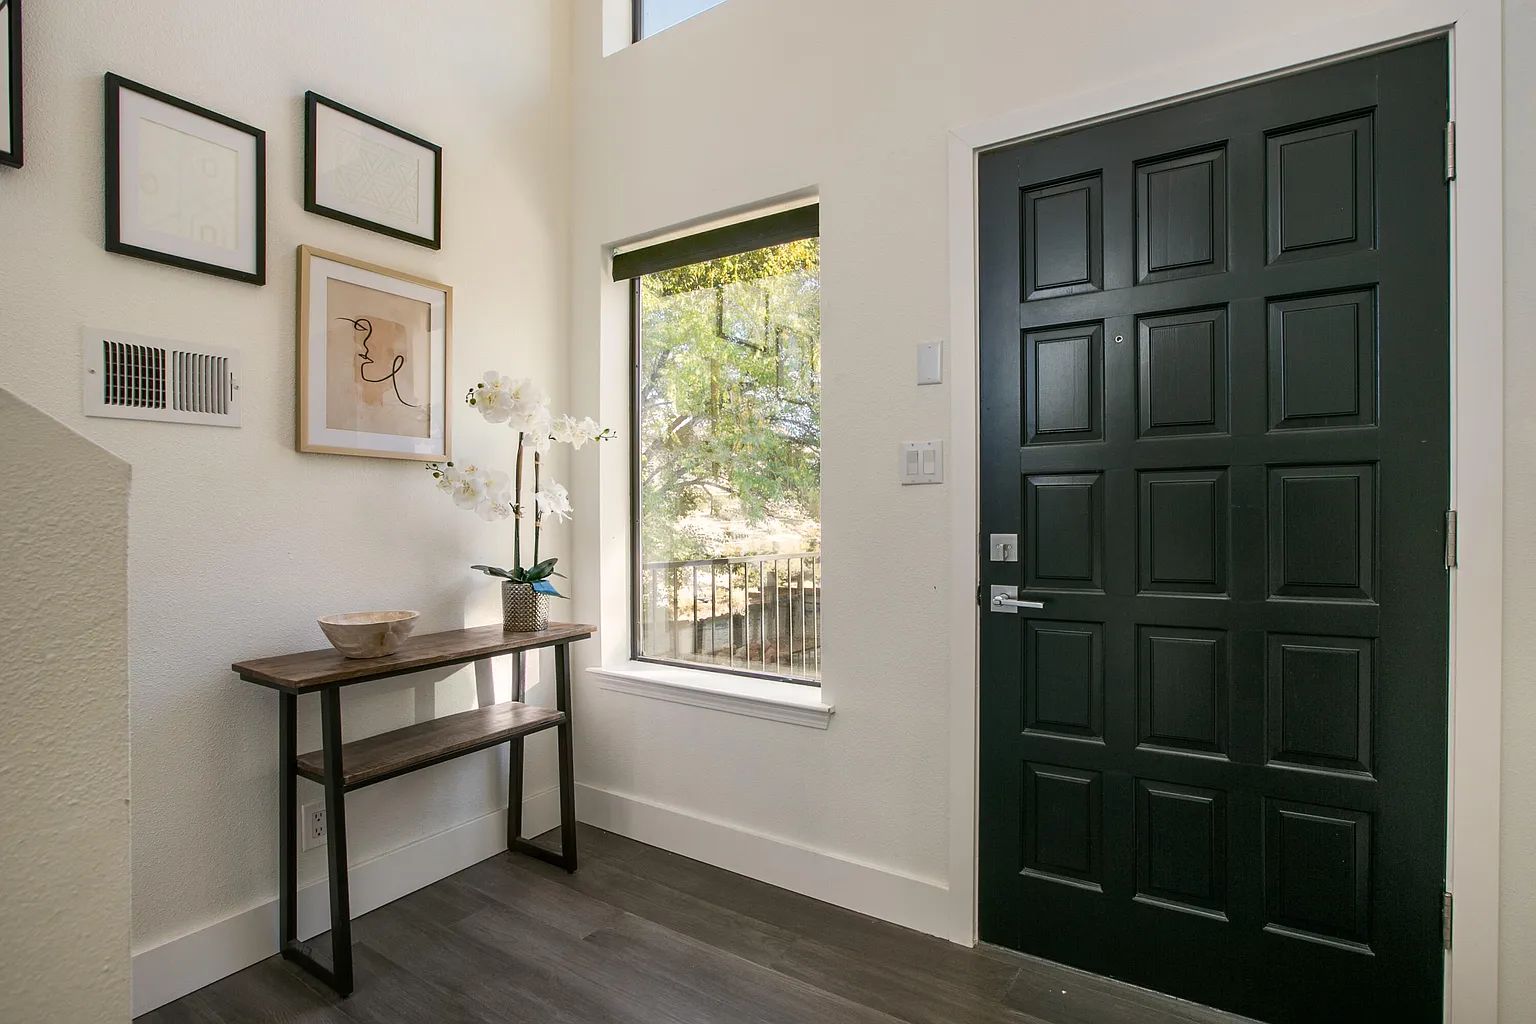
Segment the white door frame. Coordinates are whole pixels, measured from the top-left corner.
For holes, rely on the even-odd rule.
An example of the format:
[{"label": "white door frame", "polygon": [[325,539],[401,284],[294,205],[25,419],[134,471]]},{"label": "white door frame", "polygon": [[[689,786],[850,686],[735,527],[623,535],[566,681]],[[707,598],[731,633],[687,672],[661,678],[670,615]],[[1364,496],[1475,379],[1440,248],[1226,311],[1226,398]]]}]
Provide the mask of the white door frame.
[{"label": "white door frame", "polygon": [[1503,428],[1502,18],[1499,0],[1409,0],[1387,9],[1353,14],[1345,4],[1338,19],[1260,38],[1251,47],[1189,54],[1145,74],[1079,95],[1046,99],[1033,106],[954,131],[949,138],[949,190],[952,527],[950,749],[950,859],[951,939],[971,945],[977,937],[978,612],[975,602],[978,499],[978,337],[976,231],[976,157],[981,150],[1131,113],[1430,34],[1448,32],[1451,39],[1451,103],[1457,125],[1457,175],[1452,187],[1452,500],[1459,518],[1459,566],[1451,575],[1450,726],[1447,875],[1455,896],[1454,951],[1446,957],[1446,1019],[1469,1024],[1497,1018],[1501,643],[1503,531]]}]

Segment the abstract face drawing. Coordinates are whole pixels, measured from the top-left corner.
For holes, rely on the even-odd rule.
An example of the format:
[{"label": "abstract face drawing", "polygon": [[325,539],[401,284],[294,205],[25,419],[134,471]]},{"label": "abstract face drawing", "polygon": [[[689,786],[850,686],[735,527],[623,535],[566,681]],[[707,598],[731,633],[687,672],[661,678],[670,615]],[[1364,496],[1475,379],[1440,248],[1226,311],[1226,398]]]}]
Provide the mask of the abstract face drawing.
[{"label": "abstract face drawing", "polygon": [[410,437],[430,437],[431,351],[431,306],[426,302],[380,291],[333,278],[327,282],[327,377],[326,424],[331,428]]}]

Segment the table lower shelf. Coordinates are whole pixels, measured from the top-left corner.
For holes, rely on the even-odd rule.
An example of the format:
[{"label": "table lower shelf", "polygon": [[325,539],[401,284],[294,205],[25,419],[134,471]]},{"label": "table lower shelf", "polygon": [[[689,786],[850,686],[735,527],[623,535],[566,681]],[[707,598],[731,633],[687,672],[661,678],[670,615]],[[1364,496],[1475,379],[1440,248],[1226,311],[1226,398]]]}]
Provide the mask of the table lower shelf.
[{"label": "table lower shelf", "polygon": [[[514,701],[501,703],[431,720],[344,744],[341,751],[343,789],[349,791],[446,760],[461,756],[561,724],[568,716],[559,710]],[[296,771],[300,776],[324,784],[325,776],[323,751],[315,751],[296,756]]]}]

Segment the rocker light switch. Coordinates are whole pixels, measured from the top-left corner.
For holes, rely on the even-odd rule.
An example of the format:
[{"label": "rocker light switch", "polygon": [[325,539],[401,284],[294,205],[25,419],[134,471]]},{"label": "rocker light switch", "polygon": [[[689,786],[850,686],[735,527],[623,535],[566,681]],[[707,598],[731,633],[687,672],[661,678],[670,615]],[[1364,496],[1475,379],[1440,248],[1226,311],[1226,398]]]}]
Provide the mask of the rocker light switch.
[{"label": "rocker light switch", "polygon": [[905,442],[902,447],[899,466],[900,480],[903,485],[926,484],[934,484],[941,483],[943,478],[943,441],[927,441],[925,442]]}]

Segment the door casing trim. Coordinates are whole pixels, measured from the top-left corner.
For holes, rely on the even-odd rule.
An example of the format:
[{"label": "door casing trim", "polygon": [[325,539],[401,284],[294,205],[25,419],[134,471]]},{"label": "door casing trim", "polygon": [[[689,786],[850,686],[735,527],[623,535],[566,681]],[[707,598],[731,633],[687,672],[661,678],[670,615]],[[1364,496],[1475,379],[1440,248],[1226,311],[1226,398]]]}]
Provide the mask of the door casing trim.
[{"label": "door casing trim", "polygon": [[976,604],[979,497],[978,445],[977,156],[981,151],[1129,115],[1440,34],[1450,38],[1450,102],[1457,129],[1457,175],[1451,186],[1452,500],[1459,519],[1459,565],[1451,573],[1447,879],[1456,899],[1452,952],[1446,955],[1445,1020],[1469,1023],[1497,1019],[1498,971],[1503,532],[1503,350],[1502,15],[1499,0],[1414,0],[1383,10],[1343,17],[1240,48],[1187,56],[1181,63],[1079,95],[1055,98],[952,131],[948,138],[951,428],[950,771],[950,938],[967,946],[977,940],[978,612]]}]

